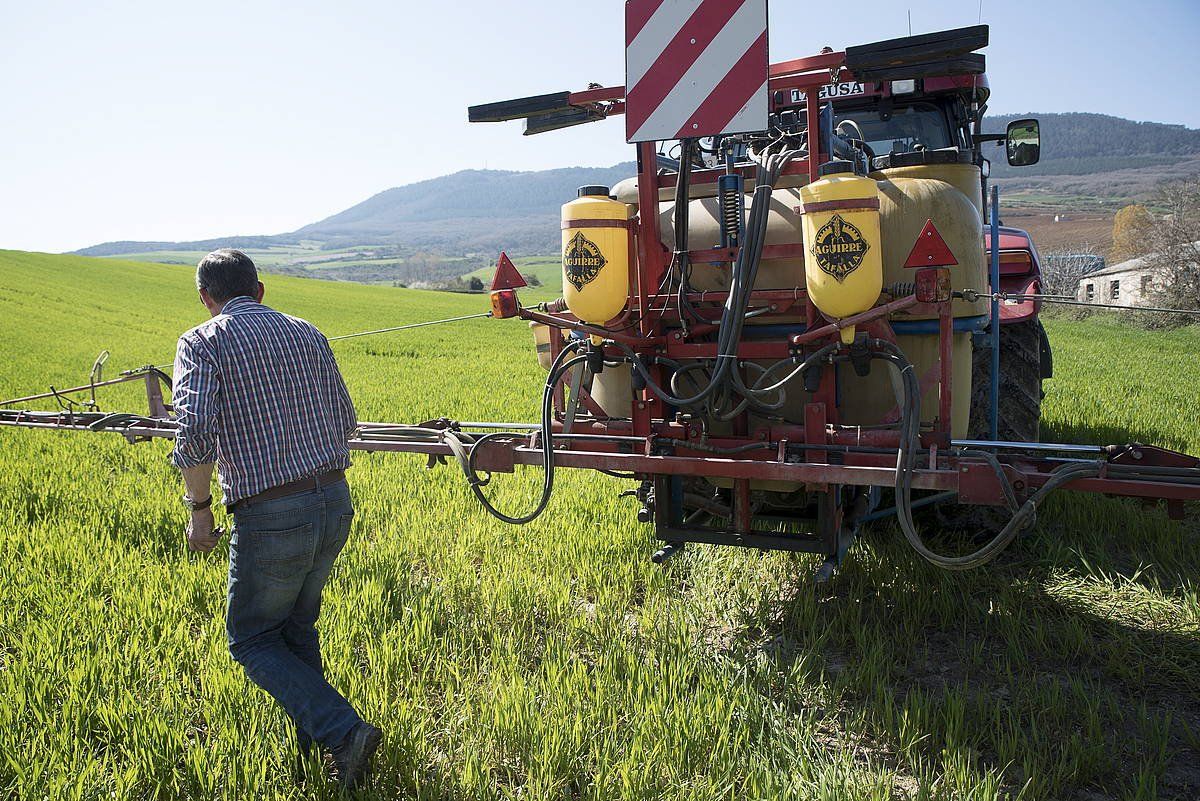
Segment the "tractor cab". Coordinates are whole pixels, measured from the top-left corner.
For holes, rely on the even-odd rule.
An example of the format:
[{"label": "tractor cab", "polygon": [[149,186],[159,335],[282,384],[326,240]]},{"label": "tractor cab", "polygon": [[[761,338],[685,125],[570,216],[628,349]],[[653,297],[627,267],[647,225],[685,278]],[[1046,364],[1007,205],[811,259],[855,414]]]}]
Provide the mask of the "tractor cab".
[{"label": "tractor cab", "polygon": [[[836,155],[845,158],[863,157],[870,170],[939,162],[973,163],[981,169],[980,198],[985,195],[992,156],[987,145],[1004,146],[1004,156],[1011,167],[1035,165],[1040,157],[1040,128],[1037,119],[1022,119],[1010,123],[1005,134],[982,134],[982,122],[990,92],[986,74],[869,82],[849,80],[823,85],[818,98],[822,106],[821,124],[827,127]],[[709,139],[707,150],[709,166],[719,166],[722,147],[732,150],[734,163],[749,162],[751,150],[778,137],[807,138],[804,91],[776,92],[768,130],[758,134]]]}]

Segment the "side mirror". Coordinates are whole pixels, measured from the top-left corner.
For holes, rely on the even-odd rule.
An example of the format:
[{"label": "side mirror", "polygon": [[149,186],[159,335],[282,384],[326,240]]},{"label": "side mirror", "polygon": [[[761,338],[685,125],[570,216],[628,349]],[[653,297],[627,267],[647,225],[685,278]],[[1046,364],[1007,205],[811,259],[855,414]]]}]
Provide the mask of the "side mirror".
[{"label": "side mirror", "polygon": [[1040,156],[1040,133],[1038,119],[1023,119],[1014,121],[1008,124],[1006,135],[1006,147],[1008,164],[1015,167],[1028,166],[1038,163]]}]

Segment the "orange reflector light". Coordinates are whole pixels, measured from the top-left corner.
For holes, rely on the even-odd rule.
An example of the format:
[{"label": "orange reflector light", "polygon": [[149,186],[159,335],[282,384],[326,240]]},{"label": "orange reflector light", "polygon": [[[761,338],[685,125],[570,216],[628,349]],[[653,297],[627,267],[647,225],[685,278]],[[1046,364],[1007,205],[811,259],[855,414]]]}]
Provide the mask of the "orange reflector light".
[{"label": "orange reflector light", "polygon": [[490,293],[492,312],[492,317],[501,319],[514,317],[518,315],[520,307],[515,290],[509,289],[494,291]]},{"label": "orange reflector light", "polygon": [[946,268],[935,267],[920,269],[916,272],[916,296],[918,301],[924,303],[932,303],[945,302],[951,300],[951,281],[950,270]]},{"label": "orange reflector light", "polygon": [[[1033,265],[1031,254],[1027,251],[1002,251],[999,256],[999,262],[1002,268],[1009,267],[1019,267],[1023,271],[1031,270]],[[988,256],[990,260],[990,252]]]}]

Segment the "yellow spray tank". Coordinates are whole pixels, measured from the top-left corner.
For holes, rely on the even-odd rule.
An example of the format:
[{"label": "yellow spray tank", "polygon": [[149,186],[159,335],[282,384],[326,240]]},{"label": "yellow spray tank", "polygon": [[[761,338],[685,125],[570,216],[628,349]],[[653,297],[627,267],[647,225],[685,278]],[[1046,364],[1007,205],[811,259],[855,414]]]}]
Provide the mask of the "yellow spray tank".
[{"label": "yellow spray tank", "polygon": [[579,187],[577,198],[562,206],[562,245],[563,291],[568,310],[583,322],[601,325],[619,315],[625,306],[630,286],[631,217],[632,207],[609,197],[609,187],[595,185]]},{"label": "yellow spray tank", "polygon": [[[874,306],[882,290],[883,276],[878,187],[873,179],[855,174],[850,161],[834,161],[821,166],[821,179],[800,188],[800,196],[803,204],[802,239],[804,244],[806,288],[813,302],[825,316],[836,320],[869,310]],[[852,342],[854,335],[853,326],[841,331],[843,342]]]},{"label": "yellow spray tank", "polygon": [[[984,252],[979,166],[972,163],[970,152],[921,151],[887,158],[891,166],[880,166],[869,176],[875,180],[879,209],[884,284],[912,282],[915,272],[903,266],[927,219],[932,219],[959,263],[949,268],[953,290],[987,286],[987,264]],[[968,437],[972,392],[972,331],[986,322],[987,301],[953,300],[954,315],[952,436]],[[864,378],[847,371],[841,373],[840,423],[868,425],[878,423],[895,405],[890,371],[874,370]],[[899,345],[922,376],[938,365],[937,311],[909,309],[889,314]],[[765,242],[766,246],[799,244],[802,225],[795,212],[803,202],[801,194],[808,182],[806,173],[782,176],[774,186]],[[696,250],[720,247],[721,234],[716,182],[692,185],[689,215],[689,249]],[[788,254],[763,257],[754,286],[760,290],[786,290],[805,287],[805,259]],[[619,368],[610,368],[594,378],[593,399],[603,393],[605,412],[614,417],[631,417],[633,401],[627,374],[618,376]],[[728,287],[729,267],[698,261],[691,263],[690,284],[695,291],[722,291]],[[662,246],[674,247],[674,185],[660,187],[658,208]],[[808,395],[799,387],[791,387],[786,405],[775,414],[789,421],[802,422]],[[615,184],[612,192],[638,212],[639,193],[636,178]],[[745,329],[752,332],[758,325],[802,324],[799,315],[789,318],[750,318]],[[929,413],[938,408],[937,385],[928,387],[921,403]],[[728,423],[709,421],[711,431],[728,431]],[[750,204],[754,181],[746,180],[746,203]],[[602,392],[611,383],[613,392]]]},{"label": "yellow spray tank", "polygon": [[535,321],[530,321],[529,326],[533,334],[538,363],[543,369],[548,371],[552,365],[552,353],[551,339],[552,335],[562,342],[562,335],[560,329],[551,329],[548,325]]}]

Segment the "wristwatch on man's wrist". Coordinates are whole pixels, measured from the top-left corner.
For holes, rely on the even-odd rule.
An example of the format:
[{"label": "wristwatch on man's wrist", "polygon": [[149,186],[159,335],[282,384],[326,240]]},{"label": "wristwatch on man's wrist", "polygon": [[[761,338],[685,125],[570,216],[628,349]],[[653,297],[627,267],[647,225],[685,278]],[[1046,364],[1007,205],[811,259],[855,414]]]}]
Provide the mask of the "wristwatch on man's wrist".
[{"label": "wristwatch on man's wrist", "polygon": [[182,496],[182,503],[193,512],[208,509],[212,503],[212,496],[211,494],[205,499],[201,501],[195,501],[186,494]]}]

